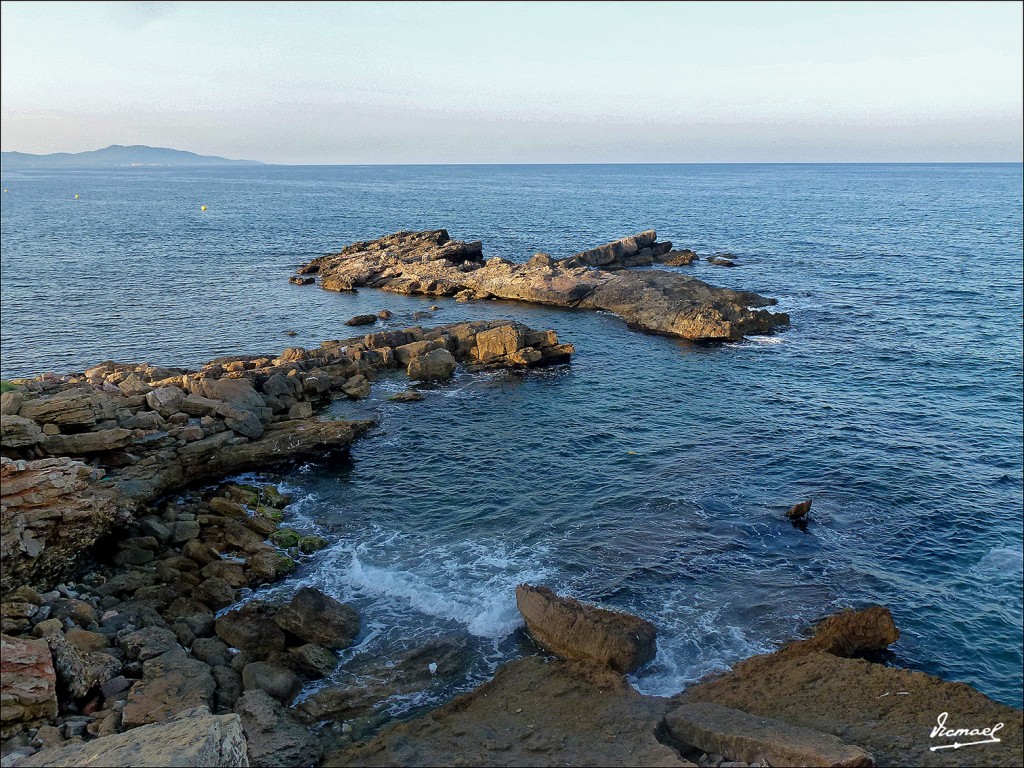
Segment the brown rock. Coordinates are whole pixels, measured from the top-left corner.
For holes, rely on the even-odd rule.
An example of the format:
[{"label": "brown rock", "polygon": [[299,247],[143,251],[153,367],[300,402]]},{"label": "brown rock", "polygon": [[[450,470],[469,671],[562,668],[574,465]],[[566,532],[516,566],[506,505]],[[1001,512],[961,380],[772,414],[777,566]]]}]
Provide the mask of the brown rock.
[{"label": "brown rock", "polygon": [[125,448],[133,442],[134,436],[131,430],[115,427],[115,428],[68,435],[58,434],[47,436],[43,446],[45,451],[54,456],[77,456],[108,452]]},{"label": "brown rock", "polygon": [[451,378],[456,368],[456,361],[452,354],[445,349],[436,349],[411,359],[407,368],[407,374],[411,379],[419,381],[443,381]]},{"label": "brown rock", "polygon": [[140,726],[127,733],[111,734],[89,741],[73,740],[41,751],[18,764],[27,768],[47,768],[87,766],[106,766],[110,768],[134,768],[139,765],[158,768],[206,768],[213,766],[228,768],[241,768],[249,766],[246,749],[246,741],[237,714],[212,716],[206,706],[183,712],[172,720]]},{"label": "brown rock", "polygon": [[685,250],[669,251],[657,260],[668,266],[686,266],[691,264],[695,261],[699,260],[699,256],[691,250]]},{"label": "brown rock", "polygon": [[250,652],[257,656],[264,656],[285,649],[285,636],[283,631],[269,614],[267,607],[254,601],[217,619],[216,624],[216,634],[230,646]]},{"label": "brown rock", "polygon": [[840,656],[849,657],[883,651],[890,645],[898,640],[900,635],[889,609],[881,606],[874,606],[858,611],[848,610],[828,617],[817,626],[811,639],[794,643],[786,647],[789,652],[825,652]]},{"label": "brown rock", "polygon": [[276,613],[274,620],[279,627],[308,643],[312,643],[329,649],[336,650],[349,646],[358,633],[360,625],[358,614],[353,608],[334,599],[313,588],[303,587],[296,593],[291,602]]},{"label": "brown rock", "polygon": [[345,325],[350,326],[356,326],[371,325],[377,322],[378,316],[373,314],[356,315],[345,322]]},{"label": "brown rock", "polygon": [[207,665],[187,656],[183,651],[171,651],[146,662],[143,667],[143,678],[131,687],[123,714],[123,728],[128,729],[149,723],[157,723],[199,706],[212,706],[215,684]]},{"label": "brown rock", "polygon": [[664,722],[667,733],[672,743],[694,747],[706,753],[723,755],[727,760],[738,761],[743,765],[754,764],[797,766],[832,766],[838,768],[869,768],[875,764],[871,755],[859,747],[849,745],[832,735],[771,719],[756,717],[741,711],[709,703],[691,703],[677,707],[665,716]]},{"label": "brown rock", "polygon": [[46,641],[0,635],[0,729],[0,738],[6,738],[26,727],[46,721],[57,715],[56,676],[49,647]]},{"label": "brown rock", "polygon": [[245,691],[260,690],[277,700],[286,705],[290,704],[302,689],[302,682],[292,670],[272,664],[261,662],[254,662],[245,665],[242,674],[243,687]]},{"label": "brown rock", "polygon": [[163,417],[167,418],[181,411],[183,402],[186,398],[186,393],[176,386],[168,386],[154,389],[145,395],[146,401],[150,408],[158,413]]},{"label": "brown rock", "polygon": [[654,658],[656,651],[656,629],[652,623],[625,613],[611,611],[584,604],[573,599],[560,597],[548,588],[520,585],[516,590],[517,605],[531,635],[540,645],[563,657],[589,661],[608,666],[623,674],[631,672]]},{"label": "brown rock", "polygon": [[35,421],[15,415],[2,414],[0,418],[0,446],[7,448],[30,448],[44,441],[45,437],[39,426]]},{"label": "brown rock", "polygon": [[249,763],[255,766],[280,766],[284,768],[305,768],[318,763],[322,750],[318,739],[305,727],[296,721],[289,711],[261,689],[247,690],[237,701],[233,710],[239,715],[246,738]]},{"label": "brown rock", "polygon": [[787,517],[791,520],[800,520],[806,517],[811,508],[812,500],[806,500],[804,501],[792,506],[787,512]]}]

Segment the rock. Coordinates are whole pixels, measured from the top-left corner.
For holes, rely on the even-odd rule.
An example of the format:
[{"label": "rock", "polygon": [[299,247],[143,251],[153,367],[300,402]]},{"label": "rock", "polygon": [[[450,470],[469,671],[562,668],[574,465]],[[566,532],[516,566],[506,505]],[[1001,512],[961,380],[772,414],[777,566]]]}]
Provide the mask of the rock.
[{"label": "rock", "polygon": [[123,449],[133,442],[134,436],[131,430],[115,427],[115,428],[68,435],[58,434],[47,436],[43,446],[46,452],[55,456],[75,456],[101,453]]},{"label": "rock", "polygon": [[718,288],[683,274],[661,270],[625,270],[621,268],[648,264],[671,248],[670,243],[658,243],[651,231],[616,241],[551,264],[541,258],[521,265],[502,259],[484,260],[474,244],[452,241],[445,230],[418,232],[401,232],[370,242],[355,243],[336,254],[321,257],[308,264],[322,275],[320,286],[328,290],[365,286],[416,295],[456,296],[460,298],[496,298],[612,312],[623,318],[632,327],[687,339],[708,341],[737,339],[746,334],[770,333],[775,327],[788,323],[788,316],[752,308],[773,305],[774,301],[752,293]]},{"label": "rock", "polygon": [[707,262],[712,265],[727,267],[732,267],[736,266],[733,260],[719,256],[708,257]]},{"label": "rock", "polygon": [[785,648],[790,652],[824,652],[839,656],[848,657],[884,651],[887,647],[898,640],[900,635],[889,609],[881,606],[874,606],[858,611],[848,610],[828,617],[815,628],[812,639],[794,642]]},{"label": "rock", "polygon": [[245,665],[242,674],[243,687],[245,691],[256,689],[266,692],[270,696],[287,705],[291,703],[302,689],[302,682],[292,670],[264,662],[254,662]]},{"label": "rock", "polygon": [[356,315],[345,322],[345,325],[350,326],[356,326],[371,325],[377,322],[378,316],[373,314]]},{"label": "rock", "polygon": [[170,544],[180,544],[199,538],[201,531],[201,527],[199,523],[195,521],[177,521],[170,526],[171,535]]},{"label": "rock", "polygon": [[[248,582],[241,564],[234,562],[222,560],[218,560],[208,564],[202,568],[200,572],[203,577],[208,578],[218,578],[226,582],[229,587],[237,589],[245,586]],[[202,601],[212,606],[213,604],[206,600]]]},{"label": "rock", "polygon": [[564,661],[547,662],[537,657],[526,657],[500,667],[493,680],[433,712],[395,726],[374,739],[325,756],[324,766],[504,765],[509,766],[534,765],[692,766],[656,737],[664,713],[670,706],[667,699],[641,696],[617,673],[592,667],[581,671]]},{"label": "rock", "polygon": [[155,626],[147,626],[128,633],[119,637],[117,641],[128,659],[144,662],[179,648],[176,634],[171,629]]},{"label": "rock", "polygon": [[228,403],[224,403],[219,406],[217,413],[224,418],[225,425],[239,434],[254,439],[259,437],[263,434],[264,428],[259,418],[252,411]]},{"label": "rock", "polygon": [[222,666],[229,666],[231,657],[226,644],[218,638],[198,638],[192,643],[191,652],[194,657],[211,667]]},{"label": "rock", "polygon": [[391,401],[404,403],[409,402],[415,402],[423,400],[424,396],[421,392],[414,390],[407,390],[388,397]]},{"label": "rock", "polygon": [[217,707],[231,710],[242,693],[242,686],[241,675],[229,666],[217,666],[212,668],[212,672],[216,685],[216,691],[215,698]]},{"label": "rock", "polygon": [[510,325],[506,325],[494,329],[478,333],[476,337],[476,351],[475,358],[481,362],[487,362],[495,358],[502,358],[516,353],[523,345],[523,334],[520,328]]},{"label": "rock", "polygon": [[392,317],[392,313],[389,310],[385,309],[377,312],[377,317],[382,320],[387,320]]},{"label": "rock", "polygon": [[254,390],[251,380],[240,378],[221,378],[219,379],[205,379],[204,393],[206,397],[223,401],[234,406],[255,412],[259,409],[267,407],[263,397]]},{"label": "rock", "polygon": [[625,674],[633,671],[654,658],[656,651],[656,630],[653,624],[637,617],[586,605],[573,599],[560,597],[548,588],[520,585],[516,590],[516,601],[531,636],[541,645],[554,653],[567,658],[593,661]]},{"label": "rock", "polygon": [[218,577],[213,577],[205,580],[195,587],[192,592],[193,598],[202,602],[217,610],[229,606],[237,600],[237,594],[234,588],[223,579]]},{"label": "rock", "polygon": [[371,389],[371,384],[362,374],[358,374],[348,380],[342,388],[342,391],[349,397],[353,399],[361,399],[369,396]]},{"label": "rock", "polygon": [[314,679],[326,677],[332,673],[338,664],[338,658],[334,652],[315,644],[309,643],[289,650],[284,660],[285,665],[302,675]]},{"label": "rock", "polygon": [[32,634],[37,637],[44,637],[51,634],[62,632],[64,627],[63,623],[60,619],[52,618],[39,622],[33,629]]},{"label": "rock", "polygon": [[791,520],[800,520],[806,517],[811,508],[812,500],[806,500],[791,507],[787,512],[787,517]]},{"label": "rock", "polygon": [[247,562],[250,578],[257,583],[273,582],[281,578],[294,570],[295,564],[288,556],[272,551],[262,551],[254,554]]},{"label": "rock", "polygon": [[15,390],[5,392],[0,395],[0,415],[16,415],[25,399],[24,393]]},{"label": "rock", "polygon": [[97,622],[98,618],[95,609],[86,601],[73,598],[58,598],[51,603],[51,616],[55,618],[68,618],[80,626],[87,627]]},{"label": "rock", "polygon": [[[795,653],[786,648],[775,653],[752,657],[735,665],[730,671],[690,686],[675,700],[679,703],[708,702],[740,710],[759,718],[769,718],[832,735],[869,752],[880,766],[984,764],[994,766],[1023,764],[1024,748],[1020,735],[1024,726],[1024,712],[995,702],[963,683],[950,683],[925,674],[858,659],[842,658],[829,653]],[[952,743],[954,739],[928,738],[941,712],[947,712],[950,727],[987,727],[1001,721],[1005,726],[1003,742],[970,749],[975,751],[947,749],[932,753],[928,747]]]},{"label": "rock", "polygon": [[183,402],[186,398],[186,393],[176,386],[168,386],[154,389],[145,395],[147,405],[161,416],[167,418],[181,411]]},{"label": "rock", "polygon": [[254,601],[217,619],[216,624],[216,635],[230,646],[250,652],[258,656],[264,656],[285,649],[285,635],[278,623],[269,615],[265,606]]},{"label": "rock", "polygon": [[189,394],[180,402],[179,407],[181,411],[193,417],[213,416],[217,413],[218,409],[223,403],[219,400],[204,397],[194,394]]},{"label": "rock", "polygon": [[37,422],[19,416],[5,414],[0,417],[0,446],[7,448],[29,448],[43,442],[45,437]]},{"label": "rock", "polygon": [[65,636],[68,642],[77,649],[80,653],[88,653],[96,651],[109,647],[109,643],[106,637],[100,633],[87,631],[76,627],[66,632]]},{"label": "rock", "polygon": [[249,763],[255,766],[281,766],[285,768],[303,768],[318,764],[322,751],[318,739],[310,733],[308,729],[296,721],[289,712],[263,690],[248,690],[238,700],[233,710],[239,715],[246,738]]},{"label": "rock", "polygon": [[455,370],[457,364],[453,355],[445,349],[436,349],[411,359],[406,371],[409,378],[419,381],[444,381],[451,378]]},{"label": "rock", "polygon": [[709,703],[690,703],[676,708],[665,716],[664,722],[668,735],[673,743],[695,747],[707,753],[716,753],[743,764],[758,764],[798,766],[833,766],[847,768],[869,768],[875,764],[871,755],[859,747],[849,745],[832,735],[770,719],[757,717],[741,711]]},{"label": "rock", "polygon": [[672,250],[657,258],[658,261],[668,266],[686,266],[691,264],[695,261],[699,260],[699,256],[691,250]]},{"label": "rock", "polygon": [[278,611],[273,619],[279,627],[306,642],[315,644],[333,650],[349,647],[359,631],[360,624],[357,612],[352,608],[310,587],[303,587],[295,595],[290,603]]},{"label": "rock", "polygon": [[143,678],[130,689],[127,703],[124,708],[122,722],[125,729],[166,720],[178,714],[200,706],[210,707],[213,703],[215,684],[208,666],[177,649],[147,661],[143,666]]},{"label": "rock", "polygon": [[289,407],[287,414],[288,419],[307,419],[313,416],[313,408],[311,403],[307,402],[299,402]]},{"label": "rock", "polygon": [[0,635],[0,728],[0,738],[5,739],[26,727],[49,720],[57,715],[56,675],[47,641]]},{"label": "rock", "polygon": [[100,652],[82,653],[67,641],[63,634],[55,634],[45,636],[45,641],[50,649],[57,678],[72,699],[78,700],[86,697],[98,687],[121,673],[121,663],[113,656]]},{"label": "rock", "polygon": [[[289,278],[289,282],[298,285],[307,285],[315,283],[315,277],[311,276],[294,275]],[[290,335],[294,335],[293,331]]]},{"label": "rock", "polygon": [[246,741],[238,714],[212,716],[207,708],[201,707],[181,713],[172,720],[142,726],[127,733],[113,734],[87,742],[71,741],[42,751],[18,764],[31,768],[75,766],[107,766],[111,768],[134,768],[138,766],[150,766],[154,768],[208,768],[212,766],[229,768],[249,766]]},{"label": "rock", "polygon": [[21,634],[28,630],[31,625],[31,619],[40,611],[38,606],[27,602],[11,601],[0,604],[0,627],[3,634]]},{"label": "rock", "polygon": [[61,392],[51,397],[40,397],[25,400],[18,411],[19,416],[32,420],[41,424],[48,423],[64,427],[80,428],[93,426],[99,422],[113,418],[116,408],[110,396],[103,393],[94,391],[91,387],[79,387]]}]

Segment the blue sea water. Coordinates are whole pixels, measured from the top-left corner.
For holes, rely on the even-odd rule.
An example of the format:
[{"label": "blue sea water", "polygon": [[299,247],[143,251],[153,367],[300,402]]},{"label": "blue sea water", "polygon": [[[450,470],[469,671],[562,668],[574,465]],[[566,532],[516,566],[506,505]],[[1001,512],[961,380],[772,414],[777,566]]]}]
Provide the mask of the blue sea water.
[{"label": "blue sea water", "polygon": [[[357,604],[365,620],[358,647],[347,654],[390,654],[442,633],[468,632],[474,656],[467,686],[526,648],[512,595],[516,583],[528,581],[645,616],[659,627],[659,655],[632,679],[641,691],[669,695],[696,678],[791,638],[837,607],[888,604],[903,634],[894,648],[897,663],[971,684],[1006,704],[1022,705],[1022,444],[1023,440],[1022,165],[747,165],[324,167],[2,173],[2,376],[76,370],[106,359],[189,366],[226,353],[269,352],[353,335],[342,321],[358,313],[390,308],[392,328],[412,323],[412,313],[437,303],[436,323],[501,316],[556,331],[578,349],[571,365],[527,374],[463,374],[412,405],[386,401],[404,382],[381,379],[368,401],[332,405],[335,414],[373,415],[381,425],[353,449],[350,466],[309,466],[277,478],[300,498],[292,517],[296,526],[329,533],[334,544],[301,569],[300,579]],[[364,290],[349,296],[286,283],[295,265],[314,256],[395,230],[446,227],[455,238],[484,240],[485,254],[523,260],[538,250],[561,256],[651,227],[680,247],[734,253],[740,266],[729,271],[702,263],[681,270],[712,282],[775,296],[793,324],[779,335],[709,348],[630,331],[616,316],[498,302],[465,304]],[[812,497],[812,524],[801,533],[783,519],[787,506]]]}]

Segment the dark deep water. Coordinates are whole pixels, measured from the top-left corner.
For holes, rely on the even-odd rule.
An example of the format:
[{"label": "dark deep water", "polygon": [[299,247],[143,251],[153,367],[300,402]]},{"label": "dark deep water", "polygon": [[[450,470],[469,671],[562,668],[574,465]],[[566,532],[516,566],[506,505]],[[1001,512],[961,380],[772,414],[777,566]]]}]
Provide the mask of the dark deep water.
[{"label": "dark deep water", "polygon": [[[774,646],[836,607],[877,601],[891,607],[904,636],[895,647],[898,662],[977,686],[998,701],[1022,704],[1022,167],[1010,165],[338,167],[4,173],[2,204],[2,377],[75,370],[105,359],[191,365],[224,353],[267,352],[355,335],[341,323],[353,314],[390,308],[394,327],[410,324],[412,312],[439,302],[436,322],[500,316],[555,330],[578,349],[571,366],[527,374],[461,375],[414,405],[387,403],[400,381],[380,381],[370,402],[335,404],[335,413],[375,413],[381,427],[354,449],[351,467],[305,467],[283,479],[302,499],[298,524],[333,532],[337,545],[317,555],[300,577],[360,606],[365,625],[358,650],[382,654],[445,631],[471,632],[476,662],[468,684],[522,650],[512,588],[526,580],[643,615],[659,627],[659,656],[633,679],[642,691],[666,695],[711,670]],[[777,296],[793,327],[778,336],[718,347],[699,347],[629,331],[615,316],[497,303],[464,304],[369,291],[344,296],[285,283],[295,264],[353,241],[400,230],[447,227],[454,238],[483,239],[486,254],[524,259],[539,249],[560,256],[651,227],[681,247],[735,253],[742,267],[682,267],[705,280]],[[786,506],[813,497],[813,524],[802,534],[782,519]]]}]

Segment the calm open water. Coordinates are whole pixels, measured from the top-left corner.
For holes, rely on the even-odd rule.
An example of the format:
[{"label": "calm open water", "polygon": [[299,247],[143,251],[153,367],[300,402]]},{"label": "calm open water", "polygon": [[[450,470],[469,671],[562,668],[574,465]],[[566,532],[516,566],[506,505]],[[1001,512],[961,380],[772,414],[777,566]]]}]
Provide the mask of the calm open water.
[{"label": "calm open water", "polygon": [[[381,428],[354,448],[351,467],[307,467],[281,478],[300,499],[294,524],[330,532],[337,543],[304,566],[300,577],[358,605],[365,621],[357,653],[386,655],[441,633],[468,632],[474,657],[466,686],[524,649],[512,589],[525,580],[646,616],[659,627],[659,656],[633,680],[645,693],[668,694],[706,673],[779,643],[838,606],[890,605],[904,636],[894,649],[899,663],[975,685],[999,701],[1022,704],[1022,167],[1011,165],[328,167],[3,173],[2,206],[2,377],[75,370],[105,359],[193,365],[217,355],[280,350],[355,335],[341,323],[354,314],[390,308],[394,327],[412,323],[411,313],[438,302],[437,322],[504,316],[556,331],[578,349],[572,365],[529,374],[461,375],[410,406],[386,402],[402,381],[379,381],[369,402],[334,404],[335,414],[375,414]],[[684,267],[701,278],[778,297],[793,326],[776,337],[700,348],[630,331],[614,316],[502,303],[463,304],[370,291],[348,296],[285,283],[295,264],[350,243],[398,230],[446,227],[455,238],[484,240],[485,254],[524,259],[539,249],[560,256],[651,227],[681,247],[736,253],[740,268]],[[812,525],[802,534],[783,520],[786,507],[813,497]]]}]

